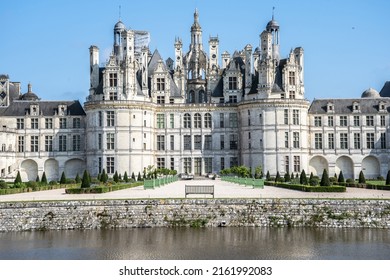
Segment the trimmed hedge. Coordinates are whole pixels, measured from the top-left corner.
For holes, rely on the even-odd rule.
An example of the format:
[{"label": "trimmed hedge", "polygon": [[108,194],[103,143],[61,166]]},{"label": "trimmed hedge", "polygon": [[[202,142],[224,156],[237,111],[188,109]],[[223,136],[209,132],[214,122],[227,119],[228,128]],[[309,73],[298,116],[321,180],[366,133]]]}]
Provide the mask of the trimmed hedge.
[{"label": "trimmed hedge", "polygon": [[0,189],[0,195],[16,194],[28,192],[44,191],[48,190],[59,189],[68,187],[72,187],[72,185],[61,185],[57,184],[59,185],[52,185],[38,186],[33,188],[31,187],[18,188]]},{"label": "trimmed hedge", "polygon": [[268,181],[267,180],[266,185],[295,190],[307,192],[345,192],[347,187],[343,186],[312,186],[296,184],[279,183],[271,182],[273,181]]},{"label": "trimmed hedge", "polygon": [[65,190],[66,194],[86,194],[93,193],[95,194],[104,193],[121,190],[129,188],[131,188],[143,185],[143,181],[139,181],[141,182],[136,182],[129,184],[121,184],[109,186],[105,186],[99,185],[94,187],[86,188],[80,188],[80,186],[75,187],[71,188],[68,188]]}]

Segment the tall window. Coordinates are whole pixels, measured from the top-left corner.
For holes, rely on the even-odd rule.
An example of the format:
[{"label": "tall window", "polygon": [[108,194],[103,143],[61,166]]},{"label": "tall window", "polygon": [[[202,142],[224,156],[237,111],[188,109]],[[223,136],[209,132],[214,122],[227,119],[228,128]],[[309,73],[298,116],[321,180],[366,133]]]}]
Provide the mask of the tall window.
[{"label": "tall window", "polygon": [[289,109],[284,109],[284,124],[288,124],[289,117],[288,110]]},{"label": "tall window", "polygon": [[174,114],[170,114],[170,128],[174,128]]},{"label": "tall window", "polygon": [[184,173],[190,174],[191,172],[192,174],[192,169],[191,158],[186,157],[186,158],[183,159],[184,163],[184,171],[183,169]]},{"label": "tall window", "polygon": [[98,172],[101,173],[102,171],[102,157],[98,157]]},{"label": "tall window", "polygon": [[229,90],[237,90],[237,77],[229,77]]},{"label": "tall window", "polygon": [[115,118],[114,111],[107,111],[106,114],[107,126],[111,127],[114,126],[115,126]]},{"label": "tall window", "polygon": [[107,133],[106,138],[107,150],[114,150],[115,148],[115,134],[113,133]]},{"label": "tall window", "polygon": [[344,127],[348,125],[347,122],[347,116],[340,116],[340,126]]},{"label": "tall window", "polygon": [[31,152],[38,152],[39,145],[38,142],[38,136],[31,136]]},{"label": "tall window", "polygon": [[165,102],[165,96],[157,96],[157,104],[164,104]]},{"label": "tall window", "polygon": [[333,133],[329,133],[328,136],[328,147],[329,149],[333,149],[335,148],[334,141],[334,135]]},{"label": "tall window", "polygon": [[103,116],[101,111],[99,111],[98,114],[98,123],[100,127],[103,126]]},{"label": "tall window", "polygon": [[164,91],[165,89],[165,78],[157,78],[157,91]]},{"label": "tall window", "polygon": [[383,127],[387,126],[386,125],[385,116],[380,116],[380,125]]},{"label": "tall window", "polygon": [[293,112],[293,125],[299,125],[300,123],[300,114],[299,112],[301,111],[294,109]]},{"label": "tall window", "polygon": [[374,116],[366,116],[366,126],[374,126]]},{"label": "tall window", "polygon": [[53,136],[45,136],[45,150],[46,152],[50,152],[53,151]]},{"label": "tall window", "polygon": [[321,127],[322,125],[322,117],[320,116],[315,116],[314,119],[314,126],[317,127]]},{"label": "tall window", "polygon": [[194,116],[194,128],[201,128],[201,115],[198,113],[197,112]]},{"label": "tall window", "polygon": [[157,158],[157,169],[160,169],[165,168],[165,158],[159,158],[161,157]]},{"label": "tall window", "polygon": [[73,128],[80,128],[81,126],[81,122],[80,118],[74,118],[73,121]]},{"label": "tall window", "polygon": [[290,162],[289,156],[285,156],[285,171],[286,173],[289,172],[289,168]]},{"label": "tall window", "polygon": [[109,174],[113,174],[115,171],[115,161],[114,157],[107,157],[106,167],[108,175]]},{"label": "tall window", "polygon": [[18,152],[24,152],[24,138],[25,140],[24,136],[18,136]]},{"label": "tall window", "polygon": [[221,150],[225,149],[225,142],[224,135],[220,135],[220,148]]},{"label": "tall window", "polygon": [[230,95],[229,98],[229,103],[237,103],[237,95]]},{"label": "tall window", "polygon": [[367,149],[374,149],[374,133],[367,133]]},{"label": "tall window", "polygon": [[300,156],[294,156],[294,172],[300,172]]},{"label": "tall window", "polygon": [[102,148],[102,134],[99,133],[98,136],[98,149],[101,150]]},{"label": "tall window", "polygon": [[163,114],[157,114],[157,128],[161,129],[165,128],[165,115]]},{"label": "tall window", "polygon": [[323,147],[323,142],[322,133],[315,133],[315,149],[322,149]]},{"label": "tall window", "polygon": [[295,91],[289,91],[289,98],[291,99],[295,99],[296,98],[295,93]]},{"label": "tall window", "polygon": [[237,113],[229,113],[229,123],[231,128],[237,128],[238,126],[238,118]]},{"label": "tall window", "polygon": [[173,170],[175,169],[175,161],[173,157],[171,158],[170,159],[170,169]]},{"label": "tall window", "polygon": [[67,150],[67,142],[66,135],[60,135],[59,138],[59,151],[62,152]]},{"label": "tall window", "polygon": [[296,83],[295,76],[295,72],[291,71],[289,71],[289,85],[295,85]]},{"label": "tall window", "polygon": [[220,166],[221,170],[225,169],[225,159],[226,158],[222,157],[220,159]]},{"label": "tall window", "polygon": [[51,118],[45,118],[45,128],[48,129],[52,129],[53,127],[53,119]]},{"label": "tall window", "polygon": [[211,115],[210,113],[206,113],[204,117],[204,127],[207,128],[211,128],[212,126],[212,120]]},{"label": "tall window", "polygon": [[285,132],[285,148],[289,148],[289,132]]},{"label": "tall window", "polygon": [[204,149],[207,150],[211,150],[212,148],[212,135],[205,135],[204,138],[205,136],[204,143]]},{"label": "tall window", "polygon": [[386,141],[386,133],[381,133],[380,139],[381,145],[381,149],[385,149],[387,148]]},{"label": "tall window", "polygon": [[293,146],[294,148],[298,148],[300,147],[299,132],[293,132]]},{"label": "tall window", "polygon": [[204,158],[205,170],[206,173],[211,173],[212,171],[212,158]]},{"label": "tall window", "polygon": [[79,135],[73,135],[73,151],[80,151],[81,149],[81,136]]},{"label": "tall window", "polygon": [[24,119],[20,118],[18,118],[17,121],[17,129],[24,129]]},{"label": "tall window", "polygon": [[186,113],[184,116],[184,128],[191,128],[191,118],[190,114]]},{"label": "tall window", "polygon": [[194,149],[197,150],[201,150],[202,146],[201,135],[195,135],[194,138]]},{"label": "tall window", "polygon": [[340,148],[343,149],[348,149],[348,134],[346,133],[340,133]]},{"label": "tall window", "polygon": [[184,135],[184,150],[191,150],[191,135]]},{"label": "tall window", "polygon": [[361,137],[360,133],[354,133],[354,149],[360,149],[361,147]]},{"label": "tall window", "polygon": [[163,135],[157,135],[157,150],[161,151],[165,151],[165,136]]},{"label": "tall window", "polygon": [[109,86],[112,87],[117,87],[117,73],[110,73],[109,76]]},{"label": "tall window", "polygon": [[31,121],[31,129],[38,129],[38,118],[32,118]]},{"label": "tall window", "polygon": [[112,91],[110,92],[109,93],[109,100],[113,101],[118,100],[118,96],[116,91]]},{"label": "tall window", "polygon": [[360,125],[360,116],[355,116],[353,117],[354,121],[354,125],[355,127],[359,127]]},{"label": "tall window", "polygon": [[230,145],[230,150],[237,150],[238,148],[238,135],[236,134],[231,134],[229,135]]},{"label": "tall window", "polygon": [[332,116],[328,116],[328,125],[329,127],[333,127],[334,125],[334,117]]},{"label": "tall window", "polygon": [[224,128],[224,113],[220,113],[220,128]]},{"label": "tall window", "polygon": [[175,142],[174,137],[175,139],[174,135],[171,135],[170,138],[170,150],[174,150]]},{"label": "tall window", "polygon": [[66,129],[67,127],[67,119],[65,118],[60,118],[59,121],[60,129]]}]

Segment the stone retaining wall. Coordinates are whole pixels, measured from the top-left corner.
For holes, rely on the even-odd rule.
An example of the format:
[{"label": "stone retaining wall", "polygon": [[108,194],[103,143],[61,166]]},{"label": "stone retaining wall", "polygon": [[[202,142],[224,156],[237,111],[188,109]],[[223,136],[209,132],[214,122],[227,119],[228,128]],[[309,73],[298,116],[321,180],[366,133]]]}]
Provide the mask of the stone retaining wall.
[{"label": "stone retaining wall", "polygon": [[14,202],[0,203],[0,231],[60,230],[69,229],[129,228],[136,227],[162,227],[185,226],[199,227],[204,226],[248,226],[271,227],[340,227],[363,228],[385,228],[390,229],[390,200],[354,200],[302,199],[165,199],[158,200],[109,200],[75,201],[27,202]]}]

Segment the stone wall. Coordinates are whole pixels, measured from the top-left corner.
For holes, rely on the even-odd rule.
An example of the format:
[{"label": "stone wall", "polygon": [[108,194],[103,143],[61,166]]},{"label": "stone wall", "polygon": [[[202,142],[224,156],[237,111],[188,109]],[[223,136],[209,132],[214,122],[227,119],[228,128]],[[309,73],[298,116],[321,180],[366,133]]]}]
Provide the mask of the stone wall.
[{"label": "stone wall", "polygon": [[390,229],[390,200],[337,200],[303,199],[166,199],[159,200],[109,200],[75,201],[27,202],[14,202],[0,203],[0,231],[60,230],[69,229],[129,228],[134,227],[162,227],[185,226],[197,227],[206,226],[248,226],[271,227],[342,227],[365,228],[385,228]]}]

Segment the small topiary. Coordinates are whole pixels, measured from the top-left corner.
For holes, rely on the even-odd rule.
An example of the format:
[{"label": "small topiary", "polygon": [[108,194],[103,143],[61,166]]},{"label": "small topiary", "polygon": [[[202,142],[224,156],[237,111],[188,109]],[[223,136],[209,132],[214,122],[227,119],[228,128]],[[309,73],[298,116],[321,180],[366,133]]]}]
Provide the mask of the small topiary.
[{"label": "small topiary", "polygon": [[277,171],[276,178],[275,177],[275,182],[280,182],[281,181],[281,177],[279,171]]},{"label": "small topiary", "polygon": [[363,171],[360,171],[359,176],[359,184],[365,184],[366,182],[366,181]]},{"label": "small topiary", "polygon": [[22,183],[21,174],[20,176],[20,172],[19,170],[15,179],[14,184],[21,183]]},{"label": "small topiary", "polygon": [[75,178],[75,182],[78,184],[79,182],[80,184],[82,180],[81,179],[78,173],[77,173]]},{"label": "small topiary", "polygon": [[386,181],[386,185],[390,185],[390,169],[387,174]]},{"label": "small topiary", "polygon": [[344,183],[345,181],[343,174],[343,173],[340,169],[340,172],[338,178],[338,182],[340,183]]},{"label": "small topiary", "polygon": [[86,169],[83,174],[83,176],[81,184],[81,188],[89,188],[90,186],[90,177]]},{"label": "small topiary", "polygon": [[119,182],[119,178],[118,173],[116,170],[113,177],[114,182],[117,183]]},{"label": "small topiary", "polygon": [[130,181],[129,180],[128,176],[127,171],[125,171],[124,176],[124,178],[123,178],[126,183]]},{"label": "small topiary", "polygon": [[66,177],[64,172],[63,170],[60,180],[60,184],[66,184]]},{"label": "small topiary", "polygon": [[305,171],[303,169],[300,176],[300,184],[305,185],[309,184],[308,183]]},{"label": "small topiary", "polygon": [[271,177],[269,171],[267,171],[266,176],[266,180],[269,181],[271,180]]},{"label": "small topiary", "polygon": [[291,180],[291,178],[289,172],[287,171],[284,176],[284,181],[286,182],[290,182]]},{"label": "small topiary", "polygon": [[41,184],[43,185],[47,185],[48,183],[47,178],[45,172],[43,172],[41,180]]},{"label": "small topiary", "polygon": [[320,185],[321,186],[331,186],[331,184],[329,178],[328,173],[326,169],[324,169],[321,180]]}]

